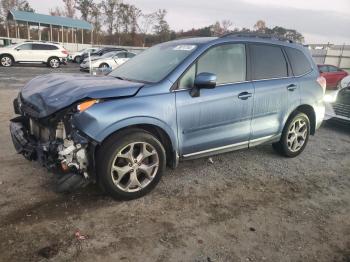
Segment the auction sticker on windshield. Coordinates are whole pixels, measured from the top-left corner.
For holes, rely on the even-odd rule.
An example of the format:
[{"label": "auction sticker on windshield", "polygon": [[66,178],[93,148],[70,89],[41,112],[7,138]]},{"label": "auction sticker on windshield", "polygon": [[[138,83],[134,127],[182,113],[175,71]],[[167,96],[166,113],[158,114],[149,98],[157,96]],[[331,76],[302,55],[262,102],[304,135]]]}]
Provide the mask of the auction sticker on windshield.
[{"label": "auction sticker on windshield", "polygon": [[196,48],[196,45],[179,45],[173,48],[175,49],[172,50],[190,51]]}]

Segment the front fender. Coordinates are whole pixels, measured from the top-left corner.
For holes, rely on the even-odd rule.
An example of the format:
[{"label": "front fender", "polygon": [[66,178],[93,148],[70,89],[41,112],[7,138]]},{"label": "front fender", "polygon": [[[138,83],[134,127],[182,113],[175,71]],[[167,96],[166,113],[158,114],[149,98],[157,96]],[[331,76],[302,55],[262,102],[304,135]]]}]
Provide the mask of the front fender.
[{"label": "front fender", "polygon": [[150,125],[162,129],[169,137],[171,141],[173,149],[177,151],[178,147],[177,138],[176,115],[175,100],[173,94],[169,94],[165,95],[160,95],[119,99],[109,101],[98,104],[81,113],[76,114],[73,118],[72,125],[99,143],[103,142],[107,137],[117,131],[130,126],[139,125]]}]

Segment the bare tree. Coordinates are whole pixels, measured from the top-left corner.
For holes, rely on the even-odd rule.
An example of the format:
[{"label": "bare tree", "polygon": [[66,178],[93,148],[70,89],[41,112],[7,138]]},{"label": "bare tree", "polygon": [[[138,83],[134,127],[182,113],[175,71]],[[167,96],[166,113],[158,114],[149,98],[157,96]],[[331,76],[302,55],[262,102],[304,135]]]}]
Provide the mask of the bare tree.
[{"label": "bare tree", "polygon": [[221,24],[222,30],[222,32],[223,34],[228,33],[230,32],[233,25],[233,22],[229,20],[222,20]]},{"label": "bare tree", "polygon": [[154,32],[158,35],[160,41],[166,41],[170,39],[170,28],[168,23],[165,19],[167,12],[165,9],[160,9],[156,11],[155,15],[156,19],[156,23],[153,27]]},{"label": "bare tree", "polygon": [[54,9],[50,9],[49,12],[50,15],[53,16],[64,16],[64,10],[60,9],[62,8],[56,7]]},{"label": "bare tree", "polygon": [[27,0],[2,0],[0,1],[1,9],[1,16],[5,19],[9,11],[14,9],[15,10],[19,10],[23,11],[34,12],[34,9],[32,8]]},{"label": "bare tree", "polygon": [[80,11],[81,15],[81,18],[86,21],[88,21],[92,11],[94,4],[93,0],[77,0],[75,8]]},{"label": "bare tree", "polygon": [[76,4],[76,0],[63,0],[64,4],[65,16],[72,18],[74,18],[76,10],[75,8]]},{"label": "bare tree", "polygon": [[105,22],[107,25],[107,33],[110,35],[112,35],[114,30],[113,31],[116,22],[119,6],[119,0],[103,0],[100,6],[104,15],[105,15]]},{"label": "bare tree", "polygon": [[266,26],[266,22],[262,20],[258,20],[254,26],[254,30],[262,33],[265,33],[265,29],[267,28]]},{"label": "bare tree", "polygon": [[154,11],[153,13],[145,14],[141,14],[140,19],[139,17],[138,27],[139,31],[143,34],[148,34],[154,26],[156,22],[156,14]]},{"label": "bare tree", "polygon": [[102,15],[100,10],[101,10],[100,6],[97,4],[93,3],[91,10],[91,16],[88,21],[91,23],[92,23],[94,29],[95,35],[94,33],[96,41],[93,42],[98,43],[99,43],[100,39],[100,34],[102,25],[101,24],[101,15]]}]

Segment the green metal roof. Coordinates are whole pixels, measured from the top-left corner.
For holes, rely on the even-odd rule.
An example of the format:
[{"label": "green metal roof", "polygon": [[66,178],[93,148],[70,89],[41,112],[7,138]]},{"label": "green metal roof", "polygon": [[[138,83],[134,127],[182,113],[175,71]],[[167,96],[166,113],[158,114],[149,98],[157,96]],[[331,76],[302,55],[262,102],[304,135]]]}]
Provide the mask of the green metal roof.
[{"label": "green metal roof", "polygon": [[65,17],[47,15],[23,11],[11,10],[8,17],[12,18],[13,20],[34,23],[39,23],[45,25],[51,25],[67,27],[74,28],[92,30],[92,25],[89,23],[83,20],[74,19]]}]

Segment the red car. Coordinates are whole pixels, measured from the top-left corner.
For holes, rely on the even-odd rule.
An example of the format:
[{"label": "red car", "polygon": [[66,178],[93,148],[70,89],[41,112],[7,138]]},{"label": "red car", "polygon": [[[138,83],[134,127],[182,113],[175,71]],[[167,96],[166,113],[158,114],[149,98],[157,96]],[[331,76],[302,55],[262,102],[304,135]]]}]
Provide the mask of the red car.
[{"label": "red car", "polygon": [[338,84],[342,79],[348,75],[349,74],[345,71],[335,66],[331,65],[318,65],[318,68],[321,76],[322,76],[326,79],[327,83],[327,88],[328,90],[332,90],[337,89]]}]

